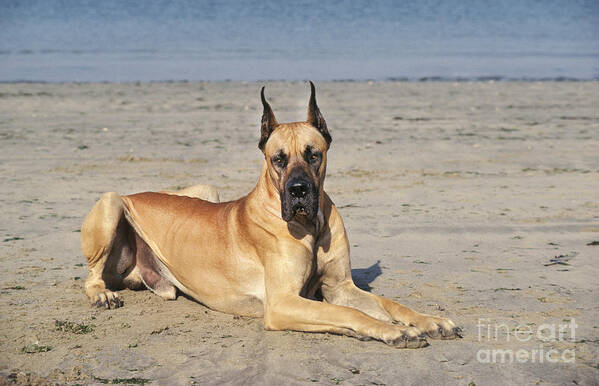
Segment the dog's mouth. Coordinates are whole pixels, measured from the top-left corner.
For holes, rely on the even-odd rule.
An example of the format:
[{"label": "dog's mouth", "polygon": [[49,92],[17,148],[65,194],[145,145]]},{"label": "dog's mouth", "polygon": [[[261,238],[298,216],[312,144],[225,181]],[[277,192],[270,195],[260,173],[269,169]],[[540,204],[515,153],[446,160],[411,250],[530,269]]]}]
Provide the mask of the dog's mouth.
[{"label": "dog's mouth", "polygon": [[294,215],[305,216],[308,214],[306,209],[304,205],[298,204],[293,209]]},{"label": "dog's mouth", "polygon": [[301,204],[300,204],[293,207],[293,217],[306,217],[310,220],[312,216],[310,216],[310,210],[303,205]]},{"label": "dog's mouth", "polygon": [[304,218],[312,222],[314,220],[317,210],[318,203],[313,200],[306,200],[307,202],[290,202],[291,200],[283,200],[282,203],[281,213],[284,220],[288,222],[296,218]]},{"label": "dog's mouth", "polygon": [[306,197],[299,199],[286,192],[281,192],[281,214],[283,219],[287,222],[301,218],[309,221],[314,223],[318,209],[318,196],[315,194],[310,194]]}]

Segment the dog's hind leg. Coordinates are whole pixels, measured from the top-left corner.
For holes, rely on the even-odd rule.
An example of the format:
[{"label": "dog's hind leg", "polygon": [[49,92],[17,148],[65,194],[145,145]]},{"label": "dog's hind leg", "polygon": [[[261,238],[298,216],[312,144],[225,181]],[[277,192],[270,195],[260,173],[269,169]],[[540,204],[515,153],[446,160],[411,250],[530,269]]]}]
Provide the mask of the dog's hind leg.
[{"label": "dog's hind leg", "polygon": [[[162,264],[148,245],[136,232],[135,235],[135,253],[136,267],[143,283],[147,288],[161,297],[166,300],[176,300],[176,287],[163,275],[167,271],[163,264]],[[172,276],[169,272],[167,275]]]},{"label": "dog's hind leg", "polygon": [[[103,194],[101,198],[94,206],[85,219],[81,228],[82,248],[83,253],[89,265],[89,274],[85,284],[85,291],[92,304],[99,307],[117,308],[123,305],[123,301],[119,298],[118,294],[109,289],[119,290],[126,286],[132,288],[143,286],[140,281],[139,275],[134,268],[134,257],[130,241],[130,227],[123,215],[124,211],[124,205],[121,198],[118,194],[112,192]],[[122,279],[127,278],[126,284]]]}]

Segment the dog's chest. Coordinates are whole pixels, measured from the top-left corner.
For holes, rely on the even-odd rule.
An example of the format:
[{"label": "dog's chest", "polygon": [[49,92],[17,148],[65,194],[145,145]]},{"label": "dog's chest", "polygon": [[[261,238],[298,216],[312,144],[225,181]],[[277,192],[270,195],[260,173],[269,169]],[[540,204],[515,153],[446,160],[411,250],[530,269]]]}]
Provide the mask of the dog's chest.
[{"label": "dog's chest", "polygon": [[301,296],[307,298],[314,298],[315,294],[321,283],[321,273],[322,269],[318,267],[318,263],[315,255],[306,265],[306,273],[304,279],[304,284],[300,293]]}]

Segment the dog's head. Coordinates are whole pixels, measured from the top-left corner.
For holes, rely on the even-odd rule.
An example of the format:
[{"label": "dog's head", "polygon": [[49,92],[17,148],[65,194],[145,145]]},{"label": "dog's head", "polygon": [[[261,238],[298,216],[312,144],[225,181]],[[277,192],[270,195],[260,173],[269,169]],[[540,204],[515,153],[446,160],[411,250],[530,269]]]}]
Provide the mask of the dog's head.
[{"label": "dog's head", "polygon": [[311,94],[308,109],[307,121],[281,124],[278,123],[270,106],[264,96],[264,86],[261,91],[261,97],[264,109],[262,119],[259,147],[264,153],[270,181],[280,194],[282,218],[288,222],[299,216],[305,216],[310,222],[314,223],[318,214],[319,202],[326,171],[326,154],[331,142],[331,138],[324,119],[316,103],[314,83],[310,82]]}]

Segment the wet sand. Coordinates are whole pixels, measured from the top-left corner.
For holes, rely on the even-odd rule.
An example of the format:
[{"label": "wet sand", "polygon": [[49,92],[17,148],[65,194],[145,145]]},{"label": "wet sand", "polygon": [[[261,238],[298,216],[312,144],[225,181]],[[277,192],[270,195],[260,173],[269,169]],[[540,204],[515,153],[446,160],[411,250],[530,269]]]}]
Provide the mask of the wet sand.
[{"label": "wet sand", "polygon": [[[365,342],[335,335],[263,331],[261,319],[242,318],[215,312],[181,295],[176,301],[164,301],[148,291],[122,291],[126,307],[115,310],[91,309],[82,289],[88,267],[80,251],[79,228],[84,216],[104,191],[116,191],[123,194],[149,190],[175,189],[199,183],[216,185],[223,200],[234,199],[250,191],[258,177],[262,156],[257,147],[261,109],[258,83],[39,84],[0,84],[0,347],[0,384],[124,382],[166,384],[471,384],[595,384],[599,378],[599,245],[588,245],[599,240],[599,82],[481,83],[364,83],[340,82],[317,84],[319,104],[333,137],[325,187],[343,216],[351,244],[354,280],[362,287],[428,313],[449,317],[464,328],[464,338],[456,341],[429,340],[429,348],[401,351],[375,341]],[[267,83],[267,95],[280,122],[304,120],[309,89],[305,83]],[[562,337],[550,332],[564,324]]]}]

